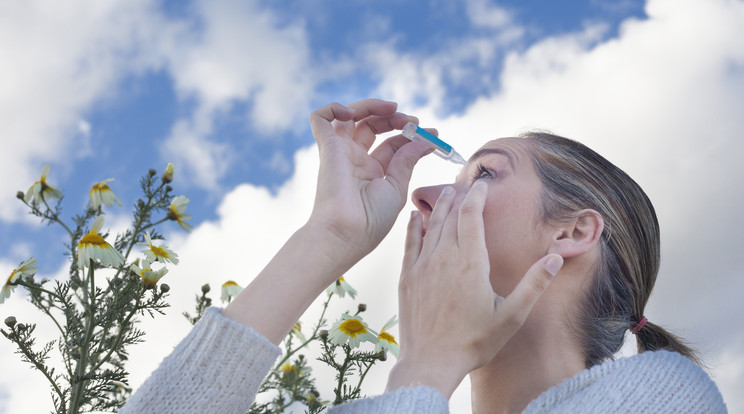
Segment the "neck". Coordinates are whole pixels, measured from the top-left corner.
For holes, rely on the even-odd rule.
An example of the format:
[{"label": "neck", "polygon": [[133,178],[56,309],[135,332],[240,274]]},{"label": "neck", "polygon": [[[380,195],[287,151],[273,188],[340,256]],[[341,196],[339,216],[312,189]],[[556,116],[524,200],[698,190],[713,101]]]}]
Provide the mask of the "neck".
[{"label": "neck", "polygon": [[584,369],[584,362],[580,351],[564,327],[547,323],[537,324],[534,318],[527,322],[490,363],[470,374],[473,413],[520,413],[533,400],[546,390],[575,375]]}]

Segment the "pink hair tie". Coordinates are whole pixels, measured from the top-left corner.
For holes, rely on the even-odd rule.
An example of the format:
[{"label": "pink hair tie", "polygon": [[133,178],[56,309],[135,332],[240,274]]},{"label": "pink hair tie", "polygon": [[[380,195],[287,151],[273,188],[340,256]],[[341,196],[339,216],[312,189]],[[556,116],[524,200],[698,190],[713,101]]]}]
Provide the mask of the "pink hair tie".
[{"label": "pink hair tie", "polygon": [[645,316],[643,316],[636,326],[631,329],[631,333],[633,334],[637,334],[646,324],[648,320],[647,319]]}]

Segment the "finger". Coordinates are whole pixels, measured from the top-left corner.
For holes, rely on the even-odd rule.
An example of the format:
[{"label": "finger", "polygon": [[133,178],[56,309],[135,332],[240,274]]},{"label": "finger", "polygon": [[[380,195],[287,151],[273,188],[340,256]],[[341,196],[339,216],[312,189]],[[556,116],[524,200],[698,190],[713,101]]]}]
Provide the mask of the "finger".
[{"label": "finger", "polygon": [[[412,142],[412,141],[401,135],[396,135],[396,136],[386,139],[372,151],[371,156],[379,162],[383,168],[383,169],[387,171],[390,162],[397,151],[405,145]],[[430,150],[424,153],[424,155],[433,152],[434,148],[430,145],[426,144],[426,147],[431,148]],[[438,131],[432,128],[425,129],[435,135],[437,135]],[[414,165],[418,161],[419,157],[415,159]]]},{"label": "finger", "polygon": [[409,122],[418,123],[418,118],[398,112],[388,116],[379,116],[375,115],[364,119],[357,123],[354,134],[354,140],[361,145],[367,150],[371,147],[375,140],[377,135],[396,130],[400,130]]},{"label": "finger", "polygon": [[[407,229],[407,234],[405,242],[404,256],[402,265],[403,269],[410,269],[417,261],[420,253],[423,240],[423,224],[420,212],[414,209],[411,213]],[[401,276],[406,273],[405,271]]]},{"label": "finger", "polygon": [[425,237],[424,238],[422,248],[422,254],[431,255],[438,245],[445,223],[454,203],[455,192],[453,187],[449,186],[445,186],[436,202],[430,217]]},{"label": "finger", "polygon": [[563,259],[560,255],[554,254],[549,254],[536,262],[529,268],[525,275],[509,296],[505,298],[502,304],[502,311],[511,316],[511,320],[520,326],[524,323],[532,308],[539,298],[548,287],[563,264]]},{"label": "finger", "polygon": [[457,241],[459,246],[468,251],[480,250],[485,248],[485,232],[484,227],[483,212],[487,195],[487,184],[482,181],[476,181],[466,195],[459,208],[457,232]]},{"label": "finger", "polygon": [[372,115],[391,115],[395,113],[397,109],[397,104],[396,102],[380,100],[380,99],[371,98],[369,99],[360,100],[348,105],[348,107],[353,109],[356,113],[354,119],[357,122]]},{"label": "finger", "polygon": [[385,116],[395,114],[397,107],[397,103],[393,102],[385,101],[378,99],[365,99],[354,102],[347,106],[355,111],[355,115],[352,120],[354,122],[343,122],[335,124],[335,129],[337,133],[352,136],[355,132],[355,123],[373,115]]},{"label": "finger", "polygon": [[336,134],[332,123],[335,120],[346,121],[354,119],[355,114],[355,110],[335,102],[326,105],[311,113],[309,120],[312,132],[319,146],[325,145],[330,138]]}]

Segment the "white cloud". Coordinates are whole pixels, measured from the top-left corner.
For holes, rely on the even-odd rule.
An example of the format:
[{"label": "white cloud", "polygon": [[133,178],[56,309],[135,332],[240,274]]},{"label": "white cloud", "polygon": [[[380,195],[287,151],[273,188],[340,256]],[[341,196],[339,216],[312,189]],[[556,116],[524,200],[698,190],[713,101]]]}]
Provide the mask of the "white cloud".
[{"label": "white cloud", "polygon": [[477,27],[500,28],[505,26],[511,23],[511,17],[507,10],[494,4],[490,4],[489,0],[468,0],[465,4],[468,17],[473,25]]},{"label": "white cloud", "polygon": [[[402,112],[415,109],[423,124],[434,126],[466,157],[487,139],[514,134],[526,128],[543,127],[587,143],[631,174],[649,192],[661,220],[664,251],[662,273],[647,313],[651,320],[675,328],[704,346],[731,413],[744,410],[744,401],[739,394],[744,368],[741,346],[742,321],[730,316],[742,314],[738,234],[742,233],[739,207],[744,201],[744,191],[736,180],[744,175],[741,157],[744,152],[737,134],[744,126],[739,113],[744,103],[744,40],[737,34],[744,20],[744,5],[740,2],[651,0],[647,6],[648,20],[627,20],[621,28],[619,38],[601,41],[597,25],[583,32],[544,40],[523,52],[510,54],[500,78],[502,89],[472,105],[460,116],[437,120],[437,108],[447,98],[436,61],[422,61],[383,47],[365,63],[377,62],[380,78],[380,95],[400,100]],[[245,286],[281,244],[307,218],[312,204],[317,158],[313,149],[297,152],[294,176],[273,196],[265,190],[243,184],[224,196],[217,221],[204,223],[188,235],[171,236],[169,244],[183,259],[163,280],[173,286],[172,307],[168,316],[146,324],[149,340],[132,351],[134,385],[139,384],[189,328],[179,312],[190,309],[201,284],[208,280],[214,289],[230,277]],[[366,319],[376,326],[385,322],[394,308],[404,226],[399,222],[387,240],[348,274],[370,311]],[[416,169],[412,186],[451,181],[457,170],[430,156]],[[238,78],[232,80],[245,87],[235,96],[225,89],[211,96],[197,80],[184,74],[179,87],[217,103],[246,98],[250,88]],[[453,401],[453,412],[466,412],[468,386],[464,383]],[[380,391],[386,374],[384,367],[370,378],[370,392]],[[10,388],[10,400],[23,399],[21,388]],[[411,97],[425,96],[429,103],[422,108]],[[466,60],[453,60],[455,67]]]},{"label": "white cloud", "polygon": [[[0,70],[0,111],[3,115],[0,125],[0,137],[4,154],[0,169],[0,174],[15,179],[0,181],[0,194],[15,194],[16,182],[34,182],[41,164],[51,162],[62,166],[57,172],[65,172],[65,166],[79,157],[78,146],[85,146],[85,137],[78,134],[80,115],[95,101],[112,94],[113,86],[124,74],[139,71],[154,63],[154,57],[140,47],[143,41],[158,25],[148,2],[105,2],[93,4],[77,1],[50,3],[29,1],[18,3],[4,3],[0,8],[0,47],[3,64]],[[0,220],[16,220],[22,217],[20,203],[11,201],[0,203]]]}]

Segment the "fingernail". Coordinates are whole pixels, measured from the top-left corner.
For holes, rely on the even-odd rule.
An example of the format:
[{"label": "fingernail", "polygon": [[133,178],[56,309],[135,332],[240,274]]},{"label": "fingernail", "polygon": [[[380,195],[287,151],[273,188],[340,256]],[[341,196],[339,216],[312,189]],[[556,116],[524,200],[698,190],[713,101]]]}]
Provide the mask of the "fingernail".
[{"label": "fingernail", "polygon": [[411,213],[411,218],[416,218],[419,216],[420,212],[417,210],[412,210]]},{"label": "fingernail", "polygon": [[553,276],[555,276],[561,268],[563,264],[563,258],[560,256],[554,255],[546,262],[544,267],[546,271],[547,271]]},{"label": "fingernail", "polygon": [[452,194],[454,190],[451,186],[448,186],[444,187],[440,195],[440,198],[446,195]]}]

